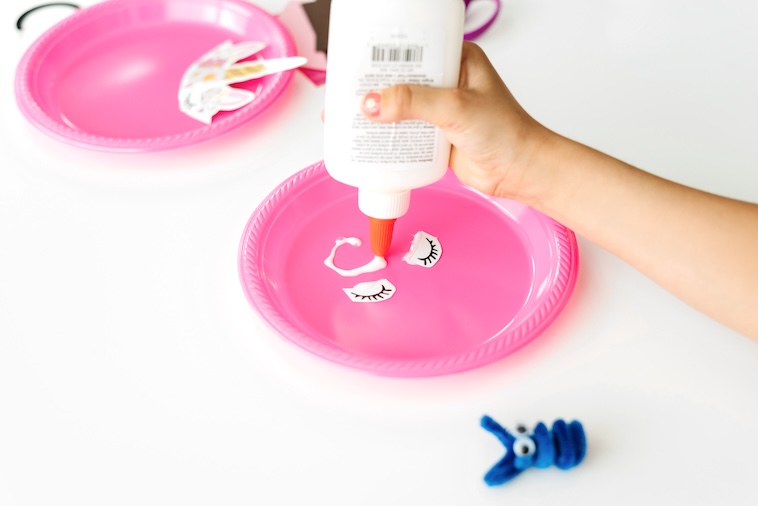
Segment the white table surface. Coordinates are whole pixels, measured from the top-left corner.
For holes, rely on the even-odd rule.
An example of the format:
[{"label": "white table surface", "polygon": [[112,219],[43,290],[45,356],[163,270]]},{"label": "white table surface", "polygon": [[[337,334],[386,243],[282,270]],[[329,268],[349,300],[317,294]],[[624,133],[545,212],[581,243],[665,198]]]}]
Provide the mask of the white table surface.
[{"label": "white table surface", "polygon": [[[260,505],[689,504],[758,504],[754,479],[758,465],[758,345],[686,306],[616,258],[580,237],[581,269],[574,296],[556,322],[530,346],[490,366],[453,376],[412,380],[376,377],[321,361],[273,334],[248,304],[240,287],[236,263],[239,238],[255,206],[284,178],[322,158],[322,90],[298,73],[281,101],[259,121],[221,139],[184,149],[154,154],[107,154],[76,148],[47,137],[24,120],[15,104],[12,85],[17,60],[54,14],[29,17],[27,33],[17,34],[11,23],[36,1],[0,2],[2,57],[0,88],[0,486],[0,505]],[[669,179],[732,197],[758,201],[758,29],[758,3],[745,1],[665,0],[506,0],[499,21],[479,40],[523,106],[551,128]],[[571,471],[531,469],[506,486],[487,489],[481,477],[504,451],[496,439],[478,426],[484,412],[505,424],[576,418],[584,423],[589,443],[587,460]],[[283,2],[260,2],[276,13]]]}]

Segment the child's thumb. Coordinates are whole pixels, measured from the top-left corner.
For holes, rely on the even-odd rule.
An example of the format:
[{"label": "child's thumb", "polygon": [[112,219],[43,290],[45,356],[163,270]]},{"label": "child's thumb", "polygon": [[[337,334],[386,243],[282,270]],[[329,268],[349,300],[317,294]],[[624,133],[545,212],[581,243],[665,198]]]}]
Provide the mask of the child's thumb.
[{"label": "child's thumb", "polygon": [[450,115],[452,95],[458,90],[416,85],[403,85],[392,86],[381,91],[368,93],[363,97],[362,106],[363,113],[371,120],[379,122],[394,122],[404,120],[423,120],[441,127],[447,123]]}]

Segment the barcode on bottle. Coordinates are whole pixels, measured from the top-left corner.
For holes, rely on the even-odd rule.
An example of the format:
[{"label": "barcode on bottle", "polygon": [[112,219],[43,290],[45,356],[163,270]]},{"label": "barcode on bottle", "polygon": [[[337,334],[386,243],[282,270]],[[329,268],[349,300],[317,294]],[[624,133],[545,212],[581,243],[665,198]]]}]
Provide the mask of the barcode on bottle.
[{"label": "barcode on bottle", "polygon": [[380,45],[378,46],[372,46],[372,62],[383,62],[418,63],[423,61],[423,46],[417,45],[407,45],[403,46],[391,45]]}]

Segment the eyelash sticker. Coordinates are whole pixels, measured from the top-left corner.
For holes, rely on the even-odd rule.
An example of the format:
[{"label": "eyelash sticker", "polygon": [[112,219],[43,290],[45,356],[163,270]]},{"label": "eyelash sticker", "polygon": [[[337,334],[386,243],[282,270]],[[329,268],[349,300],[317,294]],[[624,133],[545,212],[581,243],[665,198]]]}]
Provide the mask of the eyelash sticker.
[{"label": "eyelash sticker", "polygon": [[380,302],[387,300],[393,296],[396,290],[395,286],[386,279],[379,279],[381,280],[358,283],[353,288],[342,288],[351,301],[362,303]]},{"label": "eyelash sticker", "polygon": [[423,231],[418,231],[413,237],[410,249],[403,257],[404,261],[410,264],[429,268],[435,265],[440,259],[442,252],[441,244],[437,238]]}]

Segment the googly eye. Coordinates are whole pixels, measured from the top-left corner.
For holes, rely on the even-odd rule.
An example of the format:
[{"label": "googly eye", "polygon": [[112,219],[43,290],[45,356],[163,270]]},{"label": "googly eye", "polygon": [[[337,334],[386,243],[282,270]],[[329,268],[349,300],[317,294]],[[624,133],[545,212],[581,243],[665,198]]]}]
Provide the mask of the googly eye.
[{"label": "googly eye", "polygon": [[529,433],[528,429],[526,425],[522,423],[518,423],[515,427],[515,433],[519,435],[525,435]]},{"label": "googly eye", "polygon": [[536,452],[536,446],[534,442],[531,438],[527,437],[518,437],[513,444],[513,450],[516,457],[526,457],[532,455]]}]

